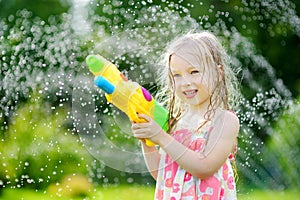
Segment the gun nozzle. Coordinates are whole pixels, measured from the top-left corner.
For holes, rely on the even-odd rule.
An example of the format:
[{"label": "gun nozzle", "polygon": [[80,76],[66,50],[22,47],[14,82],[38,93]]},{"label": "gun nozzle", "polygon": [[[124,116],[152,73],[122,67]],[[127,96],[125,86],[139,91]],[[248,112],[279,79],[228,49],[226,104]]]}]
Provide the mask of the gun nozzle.
[{"label": "gun nozzle", "polygon": [[104,60],[100,57],[96,55],[89,55],[88,57],[87,55],[86,62],[87,66],[88,64],[89,69],[93,74],[98,73],[102,70],[105,65],[105,64]]}]

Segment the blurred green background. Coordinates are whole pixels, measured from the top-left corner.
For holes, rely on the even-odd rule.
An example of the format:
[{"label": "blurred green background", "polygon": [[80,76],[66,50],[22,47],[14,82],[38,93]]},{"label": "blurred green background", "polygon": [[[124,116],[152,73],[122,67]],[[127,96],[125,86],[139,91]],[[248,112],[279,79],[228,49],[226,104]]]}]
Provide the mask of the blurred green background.
[{"label": "blurred green background", "polygon": [[[238,112],[242,125],[239,141],[240,146],[237,161],[239,175],[238,188],[240,199],[281,199],[285,197],[291,199],[299,198],[300,175],[299,146],[300,108],[299,104],[300,80],[300,38],[299,1],[213,1],[129,1],[31,0],[0,0],[0,94],[1,98],[0,107],[0,199],[45,199],[49,198],[82,199],[113,199],[117,190],[120,199],[137,199],[153,199],[154,182],[148,173],[131,173],[119,171],[109,167],[89,153],[77,130],[72,113],[74,81],[78,77],[91,77],[84,63],[84,59],[88,54],[96,52],[111,57],[118,53],[123,56],[112,59],[123,72],[134,78],[145,72],[145,68],[135,67],[144,64],[146,58],[138,52],[122,50],[122,43],[114,44],[111,49],[101,47],[105,42],[123,37],[130,43],[140,36],[150,39],[142,42],[153,47],[151,55],[157,57],[168,40],[196,26],[216,32],[222,38],[227,49],[233,60],[233,65],[242,68],[239,77],[241,81],[241,89],[244,99]],[[120,137],[117,125],[105,127],[107,137],[120,146],[123,142],[138,149],[137,141],[129,137]],[[96,97],[98,103],[96,108],[97,114],[103,116],[102,110],[111,109],[101,95]],[[151,92],[155,92],[156,85],[149,81],[145,87],[149,86]],[[130,29],[134,30],[133,35],[127,34]],[[113,37],[125,33],[125,36]],[[136,81],[143,82],[144,77]],[[104,117],[112,118],[111,114]]]}]

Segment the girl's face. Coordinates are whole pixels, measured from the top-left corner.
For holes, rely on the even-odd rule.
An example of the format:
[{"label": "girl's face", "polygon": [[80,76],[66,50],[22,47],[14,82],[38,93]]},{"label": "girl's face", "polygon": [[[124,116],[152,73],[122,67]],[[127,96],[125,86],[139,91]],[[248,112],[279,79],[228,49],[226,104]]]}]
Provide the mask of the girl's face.
[{"label": "girl's face", "polygon": [[194,62],[192,58],[186,60],[181,57],[174,54],[171,56],[170,65],[170,70],[174,80],[174,87],[176,95],[184,102],[193,107],[197,107],[208,106],[209,104],[210,92],[209,94],[208,79],[206,74],[205,76],[204,70],[201,70],[201,66],[196,68]]}]

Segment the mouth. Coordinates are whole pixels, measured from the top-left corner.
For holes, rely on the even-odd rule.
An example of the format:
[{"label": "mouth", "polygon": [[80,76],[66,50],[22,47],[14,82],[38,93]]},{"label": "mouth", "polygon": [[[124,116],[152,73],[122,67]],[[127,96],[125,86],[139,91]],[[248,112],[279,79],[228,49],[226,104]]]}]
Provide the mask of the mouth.
[{"label": "mouth", "polygon": [[195,90],[191,90],[183,91],[183,95],[184,94],[186,98],[193,98],[195,95],[196,97],[196,95],[198,91],[196,88]]}]

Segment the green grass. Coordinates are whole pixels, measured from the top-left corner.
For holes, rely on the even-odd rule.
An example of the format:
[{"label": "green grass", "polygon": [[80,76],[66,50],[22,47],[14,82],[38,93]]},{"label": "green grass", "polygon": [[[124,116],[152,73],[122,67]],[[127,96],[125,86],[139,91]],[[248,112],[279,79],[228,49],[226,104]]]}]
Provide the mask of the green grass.
[{"label": "green grass", "polygon": [[[78,197],[74,198],[66,197],[59,197],[48,194],[41,191],[35,192],[37,191],[26,189],[3,189],[1,197],[0,195],[0,200],[84,200],[94,200],[92,199],[101,200],[111,200],[109,199],[118,200],[152,200],[154,196],[154,187],[134,186],[122,186],[114,187],[113,186],[104,188],[100,187],[91,192],[87,197]],[[293,190],[285,191],[267,191],[255,190],[255,191],[242,194],[238,194],[238,200],[274,200],[291,199],[295,200],[300,199],[300,191]]]},{"label": "green grass", "polygon": [[109,199],[122,200],[149,200],[147,199],[152,200],[154,199],[154,187],[150,187],[134,186],[130,187],[126,186],[121,186],[117,187],[112,187],[104,189],[104,188],[99,191],[102,194],[103,200]]},{"label": "green grass", "polygon": [[300,191],[292,190],[282,191],[278,191],[260,190],[254,190],[253,192],[249,192],[245,194],[239,194],[238,196],[238,200],[283,200],[281,199],[290,200],[300,200]]},{"label": "green grass", "polygon": [[52,194],[52,195],[42,191],[36,191],[28,189],[5,189],[2,191],[2,195],[0,195],[0,200],[83,200],[81,199],[90,200],[94,199],[99,200],[141,200],[141,199],[145,200],[149,200],[154,198],[154,187],[136,186],[129,186],[122,186],[114,187],[116,186],[104,187],[100,187],[89,193],[89,195],[85,197],[66,197],[62,196],[60,197]]}]

